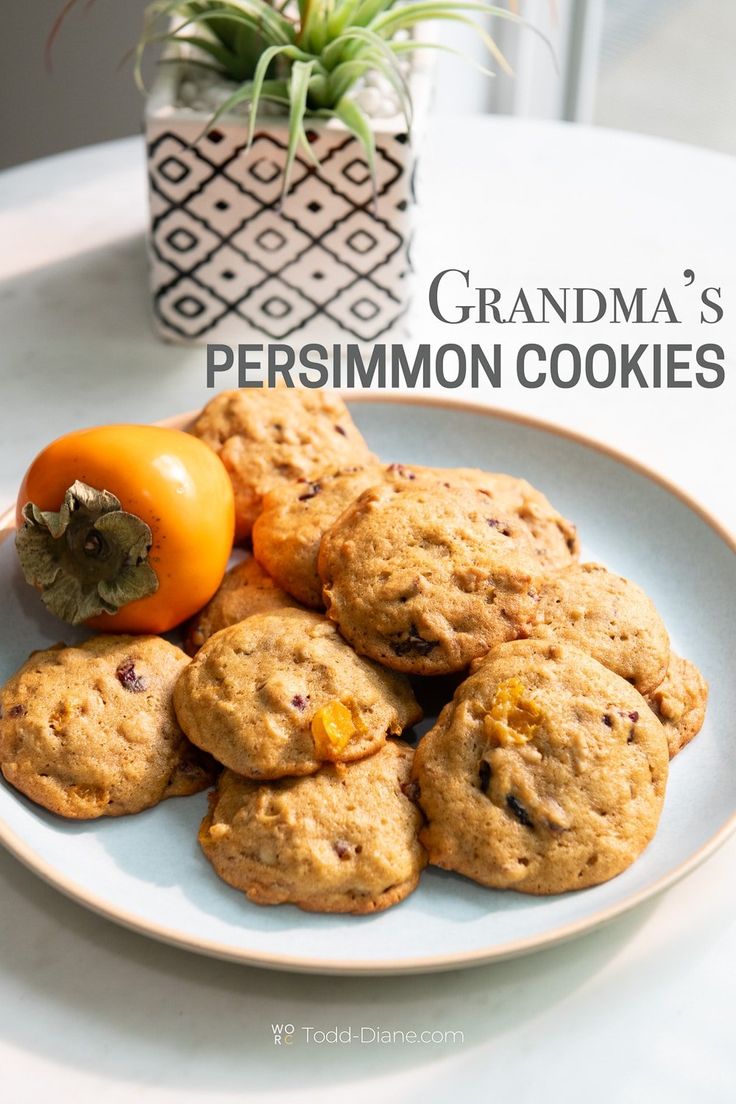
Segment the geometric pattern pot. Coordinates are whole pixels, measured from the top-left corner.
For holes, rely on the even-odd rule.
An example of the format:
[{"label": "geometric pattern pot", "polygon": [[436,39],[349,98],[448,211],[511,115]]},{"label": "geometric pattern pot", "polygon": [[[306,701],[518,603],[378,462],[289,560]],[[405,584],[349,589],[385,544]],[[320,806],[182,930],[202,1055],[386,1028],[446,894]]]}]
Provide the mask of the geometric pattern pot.
[{"label": "geometric pattern pot", "polygon": [[287,126],[277,117],[258,129],[250,150],[246,152],[247,128],[242,118],[224,118],[195,144],[208,117],[192,110],[175,109],[165,101],[168,84],[161,81],[148,106],[146,125],[151,219],[149,249],[154,315],[160,336],[172,341],[238,343],[246,340],[332,343],[367,342],[401,335],[410,297],[410,249],[414,196],[414,155],[403,121],[391,120],[376,133],[376,205],[370,175],[358,142],[341,126],[330,123],[309,130],[310,144],[320,163],[317,168],[299,153],[293,167],[290,192],[280,203],[287,142]]}]

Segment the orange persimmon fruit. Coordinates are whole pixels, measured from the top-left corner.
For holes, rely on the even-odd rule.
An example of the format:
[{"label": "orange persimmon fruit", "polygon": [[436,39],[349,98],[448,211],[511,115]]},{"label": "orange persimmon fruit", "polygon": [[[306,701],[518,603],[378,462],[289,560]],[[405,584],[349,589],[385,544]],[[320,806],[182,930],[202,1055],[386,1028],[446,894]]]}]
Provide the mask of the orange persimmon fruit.
[{"label": "orange persimmon fruit", "polygon": [[69,433],[50,443],[31,463],[18,494],[16,546],[25,578],[40,590],[46,607],[71,624],[83,623],[97,630],[126,633],[161,633],[174,628],[200,609],[214,594],[226,569],[234,534],[234,505],[231,481],[219,457],[207,446],[187,432],[148,425],[107,425]]}]

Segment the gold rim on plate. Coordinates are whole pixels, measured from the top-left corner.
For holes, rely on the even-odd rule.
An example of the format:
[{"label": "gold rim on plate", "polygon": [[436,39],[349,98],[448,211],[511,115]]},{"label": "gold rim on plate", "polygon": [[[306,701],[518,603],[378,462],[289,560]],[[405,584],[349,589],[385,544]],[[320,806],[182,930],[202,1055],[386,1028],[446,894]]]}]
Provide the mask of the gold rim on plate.
[{"label": "gold rim on plate", "polygon": [[[214,940],[183,935],[176,929],[144,920],[129,911],[113,907],[103,898],[89,892],[42,859],[12,830],[0,819],[0,843],[28,868],[68,897],[102,916],[138,933],[179,948],[246,965],[301,973],[355,975],[419,974],[482,965],[545,949],[600,927],[671,887],[714,853],[736,830],[735,810],[722,827],[690,857],[651,885],[588,917],[562,925],[542,935],[534,935],[495,947],[450,954],[445,953],[412,959],[389,959],[348,961],[240,950]],[[668,491],[696,515],[736,554],[736,540],[730,532],[696,502],[664,476],[612,448],[576,432],[526,415],[426,394],[358,392],[338,392],[349,403],[364,402],[397,403],[435,407],[482,415],[530,428],[570,441],[610,458]],[[173,428],[185,428],[195,417],[196,411],[161,420],[157,424]],[[11,534],[14,524],[14,507],[0,516],[0,544]]]}]

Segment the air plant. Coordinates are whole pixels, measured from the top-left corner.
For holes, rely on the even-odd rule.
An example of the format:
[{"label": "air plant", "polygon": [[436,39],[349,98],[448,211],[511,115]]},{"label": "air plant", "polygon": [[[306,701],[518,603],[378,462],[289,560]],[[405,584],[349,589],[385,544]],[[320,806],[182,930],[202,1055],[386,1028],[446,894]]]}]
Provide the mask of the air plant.
[{"label": "air plant", "polygon": [[[143,30],[136,51],[136,77],[142,88],[141,59],[150,46],[163,46],[163,61],[171,61],[171,47],[187,46],[187,62],[210,70],[239,85],[210,118],[206,130],[211,129],[222,115],[245,103],[249,104],[248,147],[253,141],[260,105],[266,101],[279,105],[288,117],[288,139],[283,191],[287,192],[294,160],[300,147],[315,161],[306,133],[306,118],[337,119],[359,140],[372,175],[375,180],[375,139],[370,120],[355,100],[355,89],[370,71],[380,73],[394,90],[409,128],[413,106],[402,59],[409,53],[430,49],[456,52],[436,41],[421,41],[416,33],[419,26],[433,22],[457,22],[472,26],[499,67],[510,74],[510,68],[493,38],[477,20],[485,14],[529,26],[515,11],[478,0],[153,0],[146,9]],[[52,43],[62,21],[78,0],[67,0],[49,38]]]}]

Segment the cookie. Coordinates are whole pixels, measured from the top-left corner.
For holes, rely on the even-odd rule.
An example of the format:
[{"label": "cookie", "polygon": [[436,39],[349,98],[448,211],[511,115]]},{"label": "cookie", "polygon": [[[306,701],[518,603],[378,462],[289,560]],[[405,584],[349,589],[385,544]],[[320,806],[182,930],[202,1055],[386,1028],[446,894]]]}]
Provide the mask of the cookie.
[{"label": "cookie", "polygon": [[210,601],[191,622],[185,641],[185,648],[189,655],[194,655],[210,636],[221,629],[236,623],[255,613],[296,607],[294,600],[278,586],[251,555],[247,554],[245,558],[228,571],[216,593]]},{"label": "cookie", "polygon": [[180,724],[191,740],[226,766],[247,777],[266,779],[314,773],[326,761],[354,761],[379,750],[388,735],[399,734],[422,716],[407,680],[357,656],[322,615],[296,609],[255,615],[212,636],[182,674],[173,697]]},{"label": "cookie", "polygon": [[159,637],[97,636],[76,647],[59,646],[34,653],[0,691],[0,766],[7,781],[36,803],[61,816],[81,819],[132,814],[154,805],[166,797],[197,792],[210,784],[213,776],[206,759],[188,743],[176,720],[172,703],[173,684],[190,662],[181,650]]},{"label": "cookie", "polygon": [[577,648],[526,639],[497,647],[462,685],[417,749],[413,776],[427,824],[420,834],[432,863],[460,873],[490,888],[511,888],[530,894],[552,894],[599,884],[621,873],[639,856],[654,835],[662,807],[668,768],[668,749],[664,729],[632,685]]},{"label": "cookie", "polygon": [[276,488],[264,496],[262,510],[252,530],[254,555],[281,587],[305,605],[319,609],[323,608],[322,584],[317,567],[319,548],[323,534],[363,491],[385,480],[387,468],[374,464],[363,467],[354,467],[325,476],[314,482],[303,480]]},{"label": "cookie", "polygon": [[254,555],[281,587],[304,604],[314,608],[323,608],[322,584],[317,565],[320,542],[324,534],[364,490],[384,482],[417,481],[483,489],[493,496],[499,510],[526,528],[538,559],[548,569],[569,565],[577,556],[578,544],[574,526],[557,513],[545,497],[524,480],[474,469],[444,469],[394,463],[388,466],[374,465],[337,472],[310,483],[303,481],[278,487],[264,497],[261,512],[253,528]]},{"label": "cookie", "polygon": [[648,703],[663,725],[667,738],[671,758],[678,754],[700,731],[704,722],[708,697],[708,684],[694,663],[671,652],[667,673],[662,683],[648,696]]},{"label": "cookie", "polygon": [[526,529],[515,520],[501,516],[492,497],[483,491],[422,481],[393,482],[367,490],[348,508],[322,538],[318,563],[328,615],[357,651],[397,670],[426,675],[456,672],[500,642],[525,635],[534,617],[534,586],[541,570]]},{"label": "cookie", "polygon": [[599,564],[586,563],[572,566],[551,575],[540,589],[536,623],[532,632],[535,637],[554,640],[581,648],[616,673],[629,681],[645,696],[656,688],[664,679],[669,661],[670,647],[667,631],[652,601],[636,584],[610,572]]},{"label": "cookie", "polygon": [[260,784],[225,770],[199,832],[200,845],[220,878],[246,894],[251,901],[263,905],[292,903],[307,911],[362,914],[383,910],[405,898],[416,886],[427,858],[416,837],[422,816],[406,793],[413,753],[406,743],[391,740],[378,753],[353,764],[328,764],[309,777]]},{"label": "cookie", "polygon": [[547,569],[552,570],[564,567],[575,561],[579,555],[579,541],[575,525],[558,512],[544,495],[525,479],[502,473],[489,473],[476,469],[461,468],[457,469],[431,469],[452,482],[457,481],[486,490],[494,497],[500,511],[507,516],[518,520],[528,531],[535,553],[540,561]]},{"label": "cookie", "polygon": [[247,537],[260,510],[263,494],[276,486],[299,479],[314,480],[327,471],[370,462],[374,459],[341,399],[328,390],[272,389],[246,389],[221,393],[208,403],[194,424],[192,432],[219,454],[231,477],[235,496],[237,540]]}]

